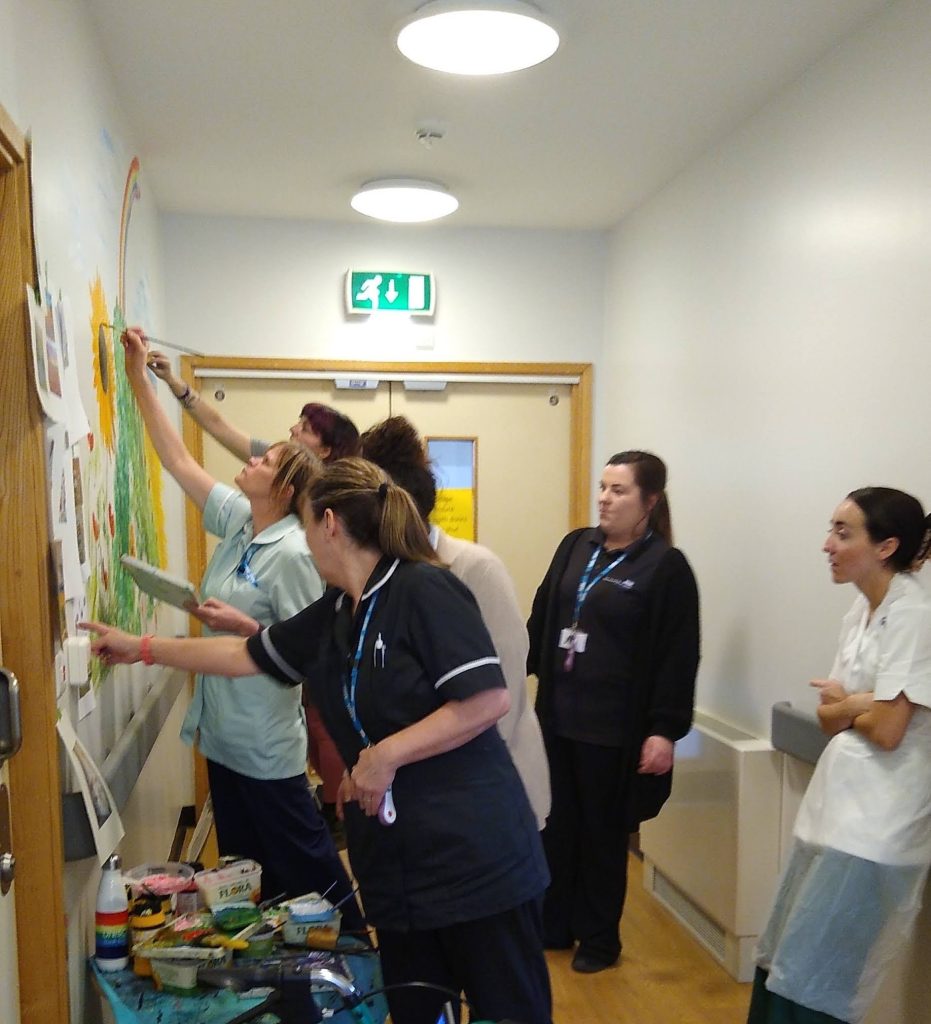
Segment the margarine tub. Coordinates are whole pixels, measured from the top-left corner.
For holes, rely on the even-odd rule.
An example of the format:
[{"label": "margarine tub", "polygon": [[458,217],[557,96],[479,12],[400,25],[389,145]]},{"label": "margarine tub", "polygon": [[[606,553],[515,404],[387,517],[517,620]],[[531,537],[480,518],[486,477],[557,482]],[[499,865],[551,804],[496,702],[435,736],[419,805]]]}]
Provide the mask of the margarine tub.
[{"label": "margarine tub", "polygon": [[261,866],[253,860],[243,859],[218,868],[197,873],[194,877],[195,883],[202,893],[207,905],[211,910],[220,905],[246,900],[258,903],[260,899],[261,887]]},{"label": "margarine tub", "polygon": [[284,941],[287,945],[316,948],[333,948],[339,938],[341,913],[327,900],[314,892],[289,901],[281,906],[288,913],[283,928]]}]

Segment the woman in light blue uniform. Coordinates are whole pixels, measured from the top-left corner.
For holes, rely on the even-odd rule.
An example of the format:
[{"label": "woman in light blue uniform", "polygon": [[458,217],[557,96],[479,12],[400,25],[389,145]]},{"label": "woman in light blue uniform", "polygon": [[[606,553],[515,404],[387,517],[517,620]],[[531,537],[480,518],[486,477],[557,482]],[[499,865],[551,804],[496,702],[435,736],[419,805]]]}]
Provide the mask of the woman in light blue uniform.
[{"label": "woman in light blue uniform", "polygon": [[928,520],[916,498],[886,487],[866,487],[853,492],[835,509],[825,547],[834,583],[852,582],[860,592],[842,624],[838,650],[829,678],[811,682],[820,692],[819,717],[823,730],[833,737],[821,756],[796,818],[792,851],[757,952],[758,968],[748,1020],[750,1024],[821,1024],[863,1021],[888,967],[900,953],[920,904],[931,856],[931,598],[910,571],[926,546]]},{"label": "woman in light blue uniform", "polygon": [[[306,775],[306,734],[299,691],[259,674],[240,678],[199,674],[192,702],[182,727],[182,739],[197,746],[206,758],[220,854],[248,856],[263,865],[262,887],[267,896],[329,890],[334,902],[352,889],[326,826],[313,801]],[[323,586],[309,552],[295,504],[318,470],[317,459],[302,446],[290,442],[272,446],[263,456],[251,458],[236,477],[239,491],[215,480],[191,456],[160,406],[147,380],[145,335],[134,329],[123,334],[127,374],[149,434],[164,466],[203,513],[205,528],[221,538],[202,581],[203,603],[191,612],[205,625],[205,635],[228,634],[249,637],[270,624],[293,615],[322,596]],[[359,909],[351,899],[342,909],[347,929],[364,928]]]}]

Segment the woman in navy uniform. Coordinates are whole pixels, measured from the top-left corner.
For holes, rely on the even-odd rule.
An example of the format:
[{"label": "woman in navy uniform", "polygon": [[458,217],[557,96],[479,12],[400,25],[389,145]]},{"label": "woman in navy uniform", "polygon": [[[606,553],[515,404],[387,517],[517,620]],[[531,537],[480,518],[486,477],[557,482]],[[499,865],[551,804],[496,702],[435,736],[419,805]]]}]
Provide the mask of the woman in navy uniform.
[{"label": "woman in navy uniform", "polygon": [[664,462],[650,453],[629,450],[611,457],[600,478],[599,527],[575,530],[562,540],[535,598],[529,623],[530,647],[527,671],[538,676],[537,712],[544,735],[551,774],[552,808],[543,836],[552,881],[543,906],[546,946],[567,949],[578,943],[571,965],[576,971],[590,973],[612,966],[621,954],[618,930],[626,893],[628,835],[659,811],[670,790],[674,742],[690,729],[699,652],[699,609],[696,582],[686,558],[672,543]]},{"label": "woman in navy uniform", "polygon": [[[147,652],[156,663],[234,675],[263,671],[292,686],[305,681],[350,770],[341,787],[351,861],[369,920],[377,929],[386,985],[426,981],[431,987],[389,991],[389,1003],[394,1024],[434,1024],[449,993],[465,992],[474,1019],[513,1019],[532,1024],[550,1024],[551,1012],[549,982],[542,946],[541,898],[548,879],[539,833],[525,791],[494,723],[508,710],[508,698],[498,658],[470,591],[438,564],[411,497],[371,463],[353,457],[331,464],[310,487],[303,509],[307,540],[319,568],[331,587],[315,605],[247,640],[151,638]],[[99,624],[87,624],[98,633],[94,651],[109,661],[132,662],[140,658],[140,640]]]}]

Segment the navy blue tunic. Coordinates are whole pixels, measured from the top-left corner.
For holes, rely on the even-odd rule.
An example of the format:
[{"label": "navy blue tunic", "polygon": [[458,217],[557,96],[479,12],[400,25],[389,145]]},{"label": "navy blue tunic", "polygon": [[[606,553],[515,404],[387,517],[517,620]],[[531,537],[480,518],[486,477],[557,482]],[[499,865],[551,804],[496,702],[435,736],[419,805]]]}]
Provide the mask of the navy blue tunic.
[{"label": "navy blue tunic", "polygon": [[[346,825],[352,870],[359,882],[368,920],[377,927],[402,931],[431,929],[483,918],[518,906],[542,894],[549,880],[535,820],[522,784],[498,730],[492,726],[458,748],[399,768],[392,787],[398,821],[390,827],[364,815],[354,802],[346,806]],[[346,764],[352,767],[365,744],[347,711],[344,693],[366,611],[376,601],[362,647],[356,694],[357,717],[373,743],[422,719],[450,700],[464,700],[484,690],[505,686],[496,652],[470,591],[448,571],[428,564],[381,560],[369,581],[354,617],[349,599],[339,590],[329,591],[311,607],[249,639],[248,652],[263,672],[295,685],[304,682]]]}]

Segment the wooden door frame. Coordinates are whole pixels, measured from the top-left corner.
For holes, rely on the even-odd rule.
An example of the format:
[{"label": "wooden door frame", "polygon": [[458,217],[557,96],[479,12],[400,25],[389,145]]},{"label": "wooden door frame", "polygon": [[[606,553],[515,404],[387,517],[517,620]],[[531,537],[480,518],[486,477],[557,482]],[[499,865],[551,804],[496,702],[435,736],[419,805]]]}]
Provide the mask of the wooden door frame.
[{"label": "wooden door frame", "polygon": [[28,142],[0,106],[0,384],[0,435],[0,532],[4,545],[0,583],[0,616],[3,622],[5,664],[19,677],[24,745],[9,763],[12,829],[16,866],[16,920],[21,1021],[67,1024],[69,1013],[63,872],[64,867],[56,701],[53,661],[52,605],[49,578],[48,489],[45,468],[43,415],[32,382],[31,327],[26,313],[25,284],[35,285]]},{"label": "wooden door frame", "polygon": [[[196,377],[199,370],[222,370],[251,371],[258,375],[276,372],[326,374],[353,374],[362,377],[377,377],[382,374],[450,376],[455,381],[456,375],[476,375],[507,378],[526,377],[529,384],[536,377],[563,377],[570,388],[570,452],[576,456],[570,460],[569,528],[587,525],[590,521],[592,384],[593,369],[590,363],[472,363],[335,361],[204,356],[182,356],[181,361],[181,377],[193,389],[199,391],[202,378]],[[200,580],[206,568],[206,540],[200,511],[190,502],[186,502],[186,539],[189,579]],[[203,462],[203,431],[191,416],[183,418],[183,438],[188,449],[202,466]],[[198,810],[203,806],[208,790],[205,764],[202,757],[195,756],[195,800]]]}]

